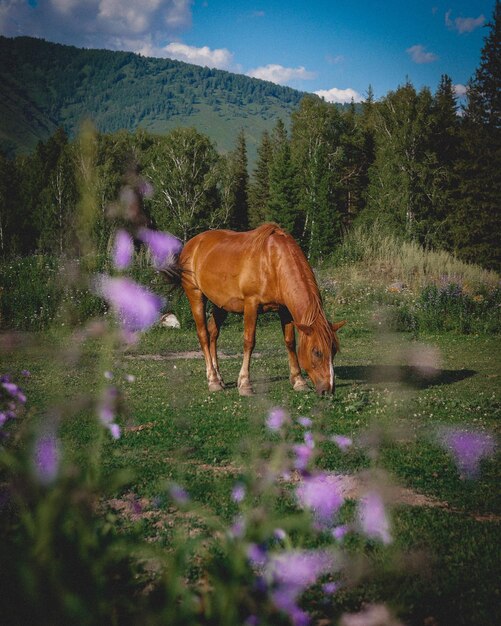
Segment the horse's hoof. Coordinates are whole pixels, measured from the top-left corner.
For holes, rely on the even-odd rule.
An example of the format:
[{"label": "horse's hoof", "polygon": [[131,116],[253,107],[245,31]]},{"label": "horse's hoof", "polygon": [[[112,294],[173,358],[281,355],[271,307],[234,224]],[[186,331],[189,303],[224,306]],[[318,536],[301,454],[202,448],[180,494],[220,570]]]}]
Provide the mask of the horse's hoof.
[{"label": "horse's hoof", "polygon": [[301,392],[305,392],[309,390],[309,388],[307,384],[304,380],[296,380],[296,381],[293,385],[293,387],[294,391]]},{"label": "horse's hoof", "polygon": [[213,382],[209,383],[209,392],[214,392],[223,391],[224,389],[224,387],[218,382]]},{"label": "horse's hoof", "polygon": [[250,386],[245,386],[239,387],[238,391],[240,396],[250,396],[254,395],[254,393],[253,388],[249,385]]}]

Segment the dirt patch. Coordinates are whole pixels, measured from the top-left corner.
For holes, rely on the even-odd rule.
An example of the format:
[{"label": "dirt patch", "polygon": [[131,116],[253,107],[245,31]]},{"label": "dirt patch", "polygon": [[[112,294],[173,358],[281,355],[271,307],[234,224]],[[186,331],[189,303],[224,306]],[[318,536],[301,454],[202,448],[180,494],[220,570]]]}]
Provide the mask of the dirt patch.
[{"label": "dirt patch", "polygon": [[[125,355],[125,359],[138,360],[167,361],[176,360],[203,359],[203,353],[199,350],[171,352],[163,354],[133,354]],[[218,351],[218,357],[220,360],[235,359],[242,359],[244,355],[240,353],[234,354],[229,354],[222,351]],[[255,358],[262,358],[262,353],[258,352],[253,352],[252,357]]]}]

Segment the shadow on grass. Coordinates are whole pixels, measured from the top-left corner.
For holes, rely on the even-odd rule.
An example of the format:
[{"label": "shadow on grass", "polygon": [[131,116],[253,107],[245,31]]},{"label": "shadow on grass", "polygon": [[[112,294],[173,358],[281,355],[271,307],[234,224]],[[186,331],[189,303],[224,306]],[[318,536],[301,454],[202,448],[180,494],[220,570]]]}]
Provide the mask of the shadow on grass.
[{"label": "shadow on grass", "polygon": [[424,373],[416,368],[406,365],[375,365],[371,366],[340,366],[335,368],[336,378],[344,380],[352,380],[367,383],[402,383],[423,389],[436,386],[456,383],[471,377],[477,373],[475,370],[466,369],[458,370],[429,370]]}]

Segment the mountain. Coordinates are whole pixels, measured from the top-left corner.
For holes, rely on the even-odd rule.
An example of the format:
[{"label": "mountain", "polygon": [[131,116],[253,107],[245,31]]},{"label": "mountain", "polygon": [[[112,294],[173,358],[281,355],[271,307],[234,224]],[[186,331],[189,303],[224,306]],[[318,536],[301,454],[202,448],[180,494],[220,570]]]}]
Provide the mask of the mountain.
[{"label": "mountain", "polygon": [[238,132],[243,128],[247,138],[249,157],[252,162],[263,130],[271,130],[278,118],[287,119],[304,94],[296,90],[246,76],[189,64],[169,59],[147,58],[133,53],[79,48],[27,37],[10,38],[0,37],[0,148],[12,155],[31,151],[39,140],[44,140],[61,125],[72,138],[77,132],[82,119],[91,118],[100,132],[111,132],[121,129],[131,130],[141,127],[153,133],[163,134],[178,126],[191,126],[208,135],[222,152],[232,149]]}]

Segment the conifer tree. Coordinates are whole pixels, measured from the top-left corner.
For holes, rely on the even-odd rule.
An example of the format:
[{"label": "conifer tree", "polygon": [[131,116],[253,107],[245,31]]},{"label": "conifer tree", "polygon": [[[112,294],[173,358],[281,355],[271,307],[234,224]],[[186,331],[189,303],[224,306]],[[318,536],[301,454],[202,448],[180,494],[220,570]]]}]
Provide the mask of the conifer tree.
[{"label": "conifer tree", "polygon": [[269,176],[269,185],[270,193],[266,220],[275,221],[293,235],[297,235],[297,200],[296,171],[292,161],[289,138],[283,121],[279,119],[273,131],[272,138],[272,158]]},{"label": "conifer tree", "polygon": [[245,134],[242,128],[237,137],[237,141],[235,149],[230,157],[233,163],[234,183],[234,210],[230,222],[231,227],[240,231],[247,230],[249,225],[248,189],[249,185],[248,164]]},{"label": "conifer tree", "polygon": [[250,226],[254,228],[268,219],[269,213],[270,185],[270,166],[272,158],[272,146],[269,132],[264,130],[261,141],[257,151],[257,160],[256,164],[249,187],[249,220]]},{"label": "conifer tree", "polygon": [[451,236],[454,249],[458,255],[468,260],[474,260],[494,269],[501,270],[501,250],[499,233],[501,232],[501,178],[499,174],[501,170],[501,2],[497,0],[489,33],[485,40],[479,67],[469,85],[468,100],[462,124],[462,138],[463,154],[457,165],[457,173],[460,184],[460,194],[456,212],[451,222]]}]

